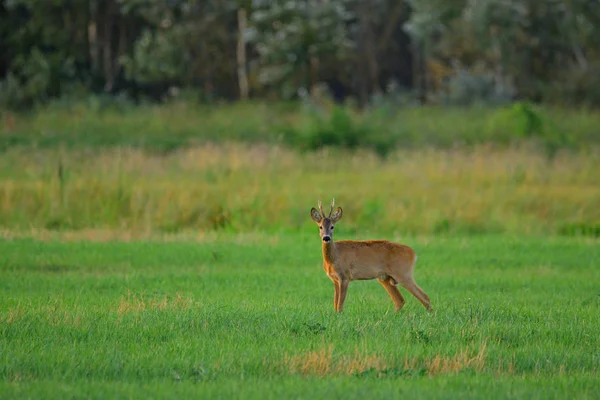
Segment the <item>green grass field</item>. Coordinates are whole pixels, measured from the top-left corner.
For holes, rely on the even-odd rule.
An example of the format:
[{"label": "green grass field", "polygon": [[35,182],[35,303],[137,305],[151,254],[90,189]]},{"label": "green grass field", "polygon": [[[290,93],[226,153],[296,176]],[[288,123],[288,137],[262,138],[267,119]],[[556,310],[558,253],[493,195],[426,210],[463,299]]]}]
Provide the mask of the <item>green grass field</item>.
[{"label": "green grass field", "polygon": [[[89,104],[55,104],[28,114],[1,113],[0,129],[0,399],[49,398],[282,398],[567,399],[597,399],[600,392],[600,113],[586,110],[558,110],[520,105],[503,109],[412,107],[364,112],[338,109],[320,121],[296,104],[243,104],[210,106],[181,103],[143,107],[93,103]],[[351,283],[342,316],[333,311],[333,285],[322,269],[320,240],[308,212],[320,198],[327,205],[333,196],[345,215],[336,229],[337,239],[391,239],[413,246],[419,255],[414,278],[431,298],[434,312],[428,313],[417,300],[401,288],[408,304],[397,315],[385,290],[376,281]],[[324,136],[334,147],[306,151]]]},{"label": "green grass field", "polygon": [[[293,234],[223,234],[159,236],[142,241],[83,241],[59,234],[16,237],[5,233],[0,244],[0,392],[3,398],[172,398],[191,397],[214,398],[386,398],[406,396],[422,398],[524,398],[531,399],[596,398],[600,388],[600,247],[597,240],[578,238],[495,236],[390,238],[412,245],[420,256],[414,277],[431,298],[435,312],[429,313],[404,290],[407,304],[399,314],[394,313],[391,300],[376,281],[352,282],[343,315],[333,312],[333,286],[321,268],[320,244],[315,226]],[[355,238],[346,232],[341,221],[337,238]]]}]

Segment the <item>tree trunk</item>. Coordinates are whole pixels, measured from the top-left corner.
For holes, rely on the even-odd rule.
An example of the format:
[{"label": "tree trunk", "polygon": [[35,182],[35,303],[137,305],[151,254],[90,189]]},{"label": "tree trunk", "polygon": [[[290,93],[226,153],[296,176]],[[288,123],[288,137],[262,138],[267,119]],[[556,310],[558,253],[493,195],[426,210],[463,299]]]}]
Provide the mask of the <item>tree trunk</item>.
[{"label": "tree trunk", "polygon": [[241,100],[247,100],[249,96],[249,89],[248,80],[246,72],[246,42],[244,36],[247,23],[247,13],[245,8],[239,8],[237,13],[238,21],[238,30],[237,53],[237,70],[239,90],[239,95]]},{"label": "tree trunk", "polygon": [[426,104],[429,100],[429,92],[432,87],[430,68],[430,53],[431,43],[429,38],[426,38],[424,43],[422,47],[422,53],[421,51],[422,58],[421,60],[422,64],[423,90],[423,102]]},{"label": "tree trunk", "polygon": [[113,52],[113,22],[112,20],[113,0],[106,0],[104,19],[103,40],[103,62],[105,83],[104,90],[108,92],[112,91],[114,83]]},{"label": "tree trunk", "polygon": [[97,75],[99,72],[99,62],[101,50],[99,45],[98,36],[98,9],[97,0],[90,0],[89,5],[88,43],[90,63],[92,74]]},{"label": "tree trunk", "polygon": [[[361,108],[365,106],[367,101],[368,93],[368,87],[366,75],[367,75],[367,69],[364,61],[364,57],[365,39],[364,41],[365,30],[364,17],[361,12],[359,14],[359,37],[358,42],[357,79],[357,83],[359,107]],[[361,9],[358,11],[362,11]]]},{"label": "tree trunk", "polygon": [[377,60],[375,60],[373,41],[372,39],[373,35],[370,20],[370,1],[364,0],[359,7],[359,44],[358,75],[359,104],[361,108],[366,106],[372,89],[373,79],[373,74],[376,74],[377,65]]},{"label": "tree trunk", "polygon": [[396,2],[395,6],[391,12],[389,19],[378,42],[377,48],[379,53],[385,52],[389,48],[392,37],[397,27],[401,20],[403,15],[406,11],[406,3],[402,0]]},{"label": "tree trunk", "polygon": [[126,20],[124,16],[120,16],[119,21],[119,27],[118,50],[118,58],[116,59],[115,66],[118,71],[119,64],[118,62],[121,57],[125,56],[127,51],[128,45],[127,41],[128,39],[128,28],[127,30],[128,25]]},{"label": "tree trunk", "polygon": [[424,104],[426,99],[425,88],[424,74],[423,67],[423,58],[422,46],[420,42],[413,39],[413,45],[412,43],[413,51],[413,86],[416,91],[419,98],[420,103]]},{"label": "tree trunk", "polygon": [[379,74],[378,53],[376,47],[372,21],[372,7],[371,0],[366,1],[365,18],[366,28],[365,49],[369,80],[369,90],[371,94],[380,92],[379,81],[378,83]]}]

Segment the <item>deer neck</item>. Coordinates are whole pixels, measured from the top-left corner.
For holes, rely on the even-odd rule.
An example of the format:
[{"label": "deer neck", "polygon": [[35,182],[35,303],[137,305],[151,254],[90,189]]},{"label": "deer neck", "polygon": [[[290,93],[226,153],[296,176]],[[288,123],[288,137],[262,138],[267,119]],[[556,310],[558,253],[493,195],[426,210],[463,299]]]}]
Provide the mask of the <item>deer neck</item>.
[{"label": "deer neck", "polygon": [[336,261],[337,253],[335,243],[332,239],[330,242],[323,242],[322,245],[323,258],[325,262],[325,263],[332,264]]}]

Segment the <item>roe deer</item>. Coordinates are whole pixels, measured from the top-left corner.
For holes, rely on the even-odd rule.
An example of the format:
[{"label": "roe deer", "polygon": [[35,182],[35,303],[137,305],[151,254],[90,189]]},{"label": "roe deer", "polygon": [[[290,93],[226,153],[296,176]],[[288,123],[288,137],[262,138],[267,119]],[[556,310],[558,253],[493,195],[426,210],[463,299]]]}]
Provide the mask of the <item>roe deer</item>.
[{"label": "roe deer", "polygon": [[334,307],[338,314],[342,312],[349,282],[355,280],[369,280],[377,278],[393,300],[396,313],[404,306],[405,300],[395,285],[399,284],[409,291],[424,305],[427,310],[431,310],[430,300],[426,293],[417,285],[413,277],[413,269],[417,257],[413,249],[405,245],[390,242],[386,240],[372,240],[364,241],[342,240],[334,242],[333,237],[334,226],[342,217],[342,208],[338,207],[334,212],[334,199],[331,204],[331,208],[328,216],[323,212],[321,201],[317,202],[319,209],[311,208],[311,217],[318,224],[322,241],[323,266],[327,274],[334,284],[335,293],[334,298]]}]

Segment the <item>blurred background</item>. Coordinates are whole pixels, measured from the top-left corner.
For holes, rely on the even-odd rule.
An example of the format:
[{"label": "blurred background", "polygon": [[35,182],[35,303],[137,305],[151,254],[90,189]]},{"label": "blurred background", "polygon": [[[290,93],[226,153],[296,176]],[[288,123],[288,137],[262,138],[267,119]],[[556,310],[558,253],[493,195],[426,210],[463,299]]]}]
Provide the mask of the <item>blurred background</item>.
[{"label": "blurred background", "polygon": [[369,229],[397,234],[492,233],[496,232],[600,235],[599,151],[600,127],[600,3],[595,0],[296,0],[52,0],[3,0],[0,4],[0,107],[2,114],[0,141],[0,222],[6,230],[119,230],[125,232],[247,230],[294,231],[309,224],[308,211],[320,196],[325,203],[334,195],[346,210],[348,230],[356,236]]},{"label": "blurred background", "polygon": [[600,101],[600,4],[594,0],[484,0],[480,1],[454,0],[274,0],[126,0],[3,0],[0,7],[1,44],[0,69],[4,106],[25,107],[59,97],[99,93],[121,95],[133,100],[157,100],[189,91],[188,96],[205,101],[233,101],[251,98],[294,99],[323,87],[339,102],[352,96],[362,107],[382,95],[394,95],[422,103],[463,105],[477,102],[497,104],[520,98],[566,105],[583,104],[598,106]]}]

